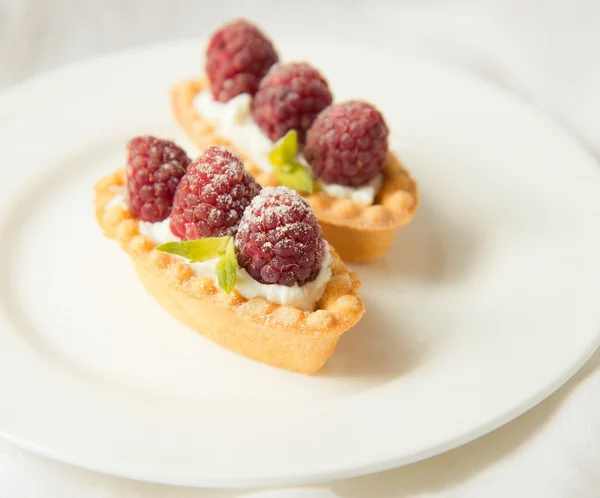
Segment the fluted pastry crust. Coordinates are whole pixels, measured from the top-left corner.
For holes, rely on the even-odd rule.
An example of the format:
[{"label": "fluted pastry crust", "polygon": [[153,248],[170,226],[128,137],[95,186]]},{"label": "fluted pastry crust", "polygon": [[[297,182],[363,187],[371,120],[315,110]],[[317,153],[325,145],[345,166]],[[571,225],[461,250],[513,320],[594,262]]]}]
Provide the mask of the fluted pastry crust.
[{"label": "fluted pastry crust", "polygon": [[332,277],[314,311],[304,311],[292,306],[275,304],[262,297],[246,299],[235,289],[229,296],[216,287],[213,278],[195,275],[190,265],[179,257],[155,250],[155,244],[139,232],[137,221],[129,210],[110,202],[124,183],[124,169],[120,169],[97,182],[95,189],[95,212],[97,220],[107,237],[117,240],[122,248],[131,258],[142,282],[151,295],[171,314],[191,328],[217,343],[237,353],[274,366],[298,372],[313,373],[322,367],[334,350],[341,335],[359,321],[365,310],[364,304],[358,293],[361,282],[355,273],[350,271],[332,248]]}]

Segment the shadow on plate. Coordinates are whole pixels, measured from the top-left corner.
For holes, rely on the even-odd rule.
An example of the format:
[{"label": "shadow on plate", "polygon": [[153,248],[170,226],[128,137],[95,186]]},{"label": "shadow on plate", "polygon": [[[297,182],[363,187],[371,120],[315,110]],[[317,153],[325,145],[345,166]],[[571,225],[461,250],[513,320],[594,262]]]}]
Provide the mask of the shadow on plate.
[{"label": "shadow on plate", "polygon": [[390,314],[385,312],[377,302],[365,302],[367,311],[359,323],[343,335],[335,352],[321,371],[319,375],[346,377],[380,378],[384,380],[390,380],[406,374],[419,367],[425,360],[426,352],[411,331],[404,328],[400,322]]},{"label": "shadow on plate", "polygon": [[473,267],[472,263],[476,257],[478,243],[474,234],[470,233],[461,225],[435,212],[434,206],[423,199],[414,219],[397,233],[394,243],[389,253],[382,259],[374,263],[361,265],[351,265],[359,274],[369,272],[383,273],[392,277],[404,277],[422,280],[431,285],[465,278]]}]

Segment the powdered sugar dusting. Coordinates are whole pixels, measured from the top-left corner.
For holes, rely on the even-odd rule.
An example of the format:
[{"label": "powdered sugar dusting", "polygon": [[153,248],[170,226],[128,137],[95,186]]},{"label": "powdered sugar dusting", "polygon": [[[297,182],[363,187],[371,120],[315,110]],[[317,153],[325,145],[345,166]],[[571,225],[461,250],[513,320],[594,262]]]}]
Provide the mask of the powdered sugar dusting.
[{"label": "powdered sugar dusting", "polygon": [[[245,214],[239,227],[239,230],[248,230],[250,222],[264,225],[267,220],[283,218],[286,213],[293,211],[300,213],[304,212],[308,215],[313,214],[310,205],[307,200],[300,196],[295,191],[284,186],[279,186],[275,187],[269,186],[262,189],[259,195],[255,196],[252,200],[250,204],[246,209],[249,214]],[[276,231],[282,234],[291,230],[301,230],[304,225],[298,222],[282,226],[275,227]]]},{"label": "powdered sugar dusting", "polygon": [[324,256],[325,244],[319,224],[307,201],[288,187],[265,187],[252,201],[245,211],[235,241],[238,251],[238,262],[254,278],[262,283],[271,284],[277,283],[287,286],[302,285],[315,279]]},{"label": "powdered sugar dusting", "polygon": [[190,165],[175,195],[172,213],[172,231],[185,240],[191,240],[209,236],[217,236],[234,235],[245,208],[249,205],[252,198],[260,191],[260,187],[244,168],[241,158],[224,147],[210,147]]},{"label": "powdered sugar dusting", "polygon": [[280,216],[291,209],[306,210],[311,211],[311,207],[307,200],[300,196],[293,190],[284,186],[279,186],[275,187],[267,187],[263,188],[260,194],[254,198],[251,204],[253,210],[257,212],[262,211],[265,204],[269,204],[267,208],[262,214],[262,216],[271,213]]}]

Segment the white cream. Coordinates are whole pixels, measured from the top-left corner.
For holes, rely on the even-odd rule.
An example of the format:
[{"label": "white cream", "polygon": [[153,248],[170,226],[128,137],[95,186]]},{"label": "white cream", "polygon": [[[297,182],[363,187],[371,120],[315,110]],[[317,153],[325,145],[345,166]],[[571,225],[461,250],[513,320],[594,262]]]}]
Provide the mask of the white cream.
[{"label": "white cream", "polygon": [[[212,92],[205,90],[196,95],[194,102],[197,111],[213,125],[217,133],[235,144],[240,151],[251,157],[262,170],[268,172],[272,172],[272,166],[268,159],[269,154],[273,146],[273,142],[267,137],[262,132],[251,116],[251,98],[249,94],[241,94],[224,103],[213,100]],[[357,188],[334,184],[319,183],[325,192],[333,197],[350,199],[360,204],[371,205],[382,184],[382,177],[379,176],[366,185]],[[307,165],[304,157],[299,157],[300,161]]]},{"label": "white cream", "polygon": [[267,158],[273,146],[273,142],[266,136],[262,132],[251,117],[251,98],[249,94],[241,94],[225,103],[215,101],[210,91],[206,90],[197,94],[195,101],[196,108],[201,115],[213,124],[217,133],[235,144],[240,151],[250,156],[263,171],[272,172],[272,165]]},{"label": "white cream", "polygon": [[381,174],[365,185],[358,187],[352,187],[336,184],[328,184],[320,181],[320,186],[329,196],[340,198],[347,198],[357,203],[365,205],[369,205],[373,204],[374,199],[381,187],[383,182],[383,176]]},{"label": "white cream", "polygon": [[[266,285],[255,280],[243,269],[238,269],[235,287],[241,295],[248,299],[255,297],[262,296],[273,303],[294,306],[307,311],[312,311],[316,302],[321,298],[332,275],[331,266],[332,259],[327,242],[325,254],[317,279],[302,286],[295,285],[290,287],[276,284]],[[181,240],[170,231],[170,217],[162,221],[154,223],[139,221],[138,225],[140,233],[158,245],[168,242]],[[203,275],[212,277],[216,285],[217,281],[215,270],[217,258],[203,262],[190,264],[196,275]],[[127,207],[124,195],[118,194],[110,201],[117,205],[123,205]]]},{"label": "white cream", "polygon": [[[261,296],[274,303],[294,306],[307,311],[312,311],[316,302],[321,298],[330,279],[332,274],[330,266],[332,260],[328,245],[327,244],[325,255],[317,279],[302,286],[287,286],[275,284],[266,285],[255,280],[243,269],[238,269],[235,287],[241,295],[248,299]],[[190,264],[197,275],[206,275],[212,277],[216,281],[215,266],[218,259],[214,259],[200,263]]]},{"label": "white cream", "polygon": [[177,236],[172,233],[170,229],[170,217],[160,222],[152,222],[138,221],[139,232],[157,245],[160,245],[168,242],[181,240]]},{"label": "white cream", "polygon": [[106,204],[105,208],[107,209],[114,206],[118,206],[123,209],[127,209],[128,207],[126,199],[126,190],[125,186],[115,186],[111,188],[115,194],[113,198]]}]

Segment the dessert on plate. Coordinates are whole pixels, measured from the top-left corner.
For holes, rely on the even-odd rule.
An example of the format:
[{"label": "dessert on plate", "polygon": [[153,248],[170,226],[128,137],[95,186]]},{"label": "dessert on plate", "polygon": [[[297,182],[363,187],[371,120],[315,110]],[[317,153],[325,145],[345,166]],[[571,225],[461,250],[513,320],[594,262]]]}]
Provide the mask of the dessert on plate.
[{"label": "dessert on plate", "polygon": [[344,260],[355,262],[368,262],[378,259],[389,250],[397,230],[412,219],[419,203],[418,186],[388,146],[388,127],[382,114],[373,104],[360,100],[335,102],[326,80],[320,72],[307,62],[281,62],[273,45],[257,27],[244,20],[237,20],[224,26],[214,33],[207,46],[205,73],[175,86],[172,90],[172,106],[176,120],[201,151],[212,145],[225,145],[243,157],[246,168],[262,186],[284,185],[296,190],[308,199],[328,241],[334,246]]},{"label": "dessert on plate", "polygon": [[98,181],[95,187],[95,207],[96,217],[106,236],[116,240],[131,259],[144,286],[160,305],[180,321],[215,342],[235,352],[273,366],[304,373],[316,372],[333,352],[341,335],[356,324],[364,314],[364,304],[357,292],[361,283],[356,274],[348,270],[333,248],[324,240],[321,228],[308,202],[295,191],[283,186],[262,188],[244,168],[241,157],[223,147],[210,147],[193,162],[174,142],[141,135],[129,141],[126,166]]}]

